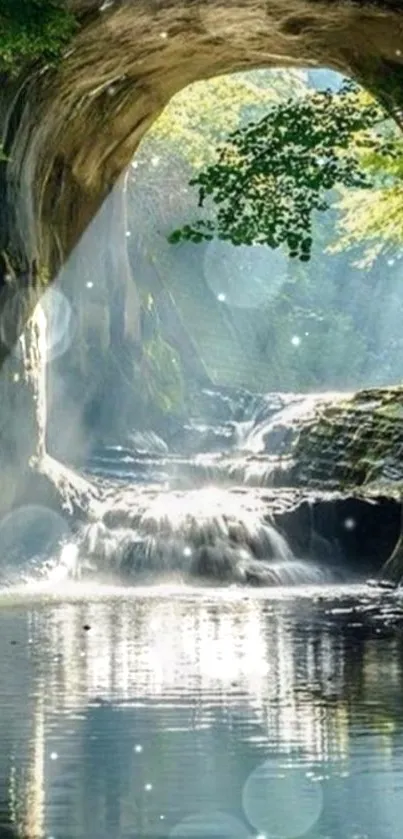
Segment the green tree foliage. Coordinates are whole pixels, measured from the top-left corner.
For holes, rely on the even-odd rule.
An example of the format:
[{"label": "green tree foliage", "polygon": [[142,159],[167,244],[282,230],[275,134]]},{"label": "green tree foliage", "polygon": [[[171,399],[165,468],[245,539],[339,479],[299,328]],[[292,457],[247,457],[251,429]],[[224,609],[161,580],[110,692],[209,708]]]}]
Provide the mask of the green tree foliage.
[{"label": "green tree foliage", "polygon": [[[303,96],[306,91],[306,75],[303,71],[287,70],[271,70],[222,76],[192,84],[173,97],[142,143],[133,162],[128,183],[128,219],[130,228],[135,232],[136,248],[152,252],[155,248],[156,234],[162,233],[166,237],[175,225],[196,221],[200,215],[189,180],[205,167],[217,159],[217,145],[226,138],[228,132],[247,124],[252,118],[260,119],[274,103],[278,104],[292,95]],[[137,199],[141,191],[141,202]]]},{"label": "green tree foliage", "polygon": [[175,159],[179,158],[196,170],[212,162],[217,156],[217,144],[225,140],[229,132],[252,120],[261,118],[270,106],[283,100],[291,95],[303,94],[305,90],[304,73],[294,70],[278,71],[257,71],[253,73],[240,73],[217,77],[210,80],[197,82],[182,90],[174,97],[151,129],[136,160],[141,161],[159,154],[166,156],[170,149]]},{"label": "green tree foliage", "polygon": [[[247,124],[251,118],[261,118],[272,104],[289,97],[292,91],[302,96],[306,89],[304,72],[292,71],[260,71],[217,77],[211,80],[194,83],[174,96],[159,118],[151,128],[135,156],[128,182],[128,213],[129,225],[136,233],[136,244],[140,250],[154,250],[156,232],[167,236],[173,227],[201,216],[188,182],[202,169],[217,159],[217,145],[227,137],[228,132]],[[140,188],[142,192],[141,203],[136,197]]]},{"label": "green tree foliage", "polygon": [[25,64],[39,60],[48,63],[56,61],[76,29],[77,24],[73,15],[67,11],[64,0],[0,0],[0,71],[14,74],[18,73]]},{"label": "green tree foliage", "polygon": [[303,261],[310,260],[312,245],[312,220],[315,212],[329,209],[331,192],[337,187],[366,189],[372,186],[371,173],[363,166],[362,149],[371,150],[383,157],[391,152],[392,143],[373,131],[385,122],[385,113],[375,101],[348,82],[339,92],[307,92],[304,97],[271,106],[265,118],[233,131],[220,149],[218,160],[207,166],[189,182],[198,188],[200,208],[207,202],[212,214],[171,233],[170,239],[172,243],[184,240],[199,242],[217,237],[235,244],[265,244],[273,248],[285,245],[291,257],[298,257]]},{"label": "green tree foliage", "polygon": [[[267,246],[267,274],[258,260],[259,248],[242,248],[205,241],[200,245],[184,242],[179,248],[168,247],[168,231],[199,220],[201,212],[188,181],[200,172],[213,162],[215,132],[225,132],[225,119],[216,125],[214,97],[225,97],[219,86],[209,95],[209,83],[205,81],[203,97],[197,90],[197,101],[187,103],[183,93],[177,110],[176,96],[164,114],[165,126],[157,151],[154,137],[144,143],[140,158],[136,158],[129,199],[130,239],[131,257],[139,282],[148,286],[152,275],[160,281],[160,287],[172,297],[187,334],[193,339],[208,373],[217,384],[242,386],[257,390],[305,390],[341,389],[397,382],[402,374],[401,322],[403,314],[399,255],[393,260],[382,256],[365,270],[358,270],[351,262],[364,258],[363,241],[357,239],[334,250],[339,222],[347,219],[343,206],[339,207],[340,186],[325,196],[331,207],[327,212],[312,212],[312,239],[315,244],[310,261],[289,260],[280,249],[273,253]],[[372,127],[362,128],[361,110],[375,104],[367,93],[353,89],[347,92],[357,130],[351,131],[351,143],[337,153],[352,156],[371,188],[341,190],[341,202],[359,195],[350,221],[357,221],[361,205],[376,195],[385,195],[385,222],[387,217],[386,194],[397,194],[402,164],[402,143],[377,106]],[[273,105],[275,111],[283,100],[287,104],[296,81],[294,76],[280,79],[283,87],[269,103],[248,99],[248,106],[234,100],[234,116],[237,129],[247,125],[253,108],[256,121]],[[213,272],[206,271],[206,254],[216,247],[223,250],[222,264]],[[238,309],[225,286],[226,277],[241,289],[246,307]],[[302,77],[292,107],[302,107],[308,96]],[[258,282],[267,289],[267,299],[255,304],[252,293]],[[169,345],[170,332],[161,307],[161,329]],[[271,90],[280,81],[267,73],[263,83]],[[197,111],[197,102],[201,109],[197,131],[189,114]],[[211,108],[211,124],[203,124],[203,107]],[[306,134],[319,121],[313,113]],[[343,108],[345,100],[339,96],[331,101]],[[215,209],[206,199],[203,213]],[[160,305],[159,289],[155,285],[155,302]],[[260,75],[256,73],[251,81],[259,87]],[[179,127],[188,106],[189,116]],[[159,136],[160,126],[156,123],[155,136]],[[187,92],[191,96],[196,94],[192,86]],[[226,292],[224,303],[219,292]],[[396,196],[396,220],[399,210]],[[395,211],[389,213],[390,224]],[[385,280],[389,291],[385,297]]]},{"label": "green tree foliage", "polygon": [[379,149],[362,149],[362,165],[373,185],[371,190],[356,189],[352,191],[342,190],[338,203],[339,219],[337,228],[339,235],[331,247],[331,252],[339,252],[352,249],[355,253],[359,248],[359,254],[355,259],[357,266],[364,268],[372,264],[378,256],[392,254],[403,242],[403,141],[400,135],[382,143]]}]

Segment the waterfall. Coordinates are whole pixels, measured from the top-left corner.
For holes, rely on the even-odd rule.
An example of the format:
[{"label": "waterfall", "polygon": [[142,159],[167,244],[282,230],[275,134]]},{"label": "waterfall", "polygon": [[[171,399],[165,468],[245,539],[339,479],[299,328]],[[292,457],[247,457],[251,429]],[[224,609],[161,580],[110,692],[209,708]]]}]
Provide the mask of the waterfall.
[{"label": "waterfall", "polygon": [[336,392],[325,392],[310,394],[286,394],[282,395],[283,404],[279,410],[273,413],[269,397],[265,406],[256,412],[255,417],[243,434],[242,446],[245,450],[255,454],[270,453],[278,454],[284,449],[290,449],[299,423],[303,420],[307,420],[313,416],[319,404],[324,404],[346,398],[346,393]]},{"label": "waterfall", "polygon": [[46,383],[47,337],[47,322],[43,307],[38,303],[20,339],[22,368],[23,368],[23,381],[32,400],[33,440],[33,456],[39,463],[45,454],[46,427],[47,411]]},{"label": "waterfall", "polygon": [[[294,555],[285,533],[280,530],[264,486],[273,485],[274,475],[287,488],[288,472],[282,465],[280,453],[290,454],[295,424],[300,416],[310,416],[318,400],[334,398],[331,394],[310,396],[271,394],[259,397],[222,398],[209,392],[207,406],[184,425],[182,438],[175,436],[175,444],[162,440],[154,433],[132,432],[124,441],[96,449],[87,464],[87,469],[106,482],[102,503],[94,520],[80,529],[73,542],[64,547],[60,558],[61,574],[82,579],[135,585],[165,580],[198,581],[207,583],[270,586],[325,583],[341,577],[335,570],[337,559],[330,544],[326,564]],[[216,450],[216,439],[221,439],[221,449]]]},{"label": "waterfall", "polygon": [[[334,581],[337,559],[330,544],[325,562],[294,555],[287,536],[279,527],[276,506],[282,490],[271,490],[271,496],[264,487],[273,483],[273,476],[281,471],[276,445],[282,450],[284,438],[269,436],[279,423],[288,430],[299,413],[312,411],[312,397],[274,395],[270,395],[253,401],[243,398],[242,409],[229,399],[220,406],[224,412],[217,423],[216,410],[196,421],[197,428],[213,428],[225,443],[220,451],[189,452],[189,422],[175,446],[152,433],[133,431],[125,440],[96,449],[84,467],[87,473],[95,473],[99,494],[97,503],[87,510],[89,522],[75,526],[74,532],[46,519],[43,530],[52,524],[56,552],[41,563],[39,555],[28,566],[23,563],[24,544],[18,545],[19,579],[28,579],[30,575],[56,583],[68,578],[133,585],[175,580],[213,584],[264,586],[315,584]],[[45,456],[46,406],[46,319],[38,306],[22,342],[24,367],[34,409],[35,433],[35,458]],[[6,555],[10,556],[14,541],[13,521],[2,532],[3,543],[7,535]],[[266,451],[256,454],[253,450],[258,439]],[[288,474],[284,468],[283,480],[286,493]],[[232,427],[232,434],[227,433],[226,425]]]},{"label": "waterfall", "polygon": [[329,578],[329,574],[315,565],[295,558],[284,535],[276,527],[261,495],[252,491],[207,487],[185,491],[168,489],[162,490],[134,487],[121,491],[113,503],[108,501],[99,520],[82,529],[77,545],[77,575],[84,577],[93,576],[97,579],[124,580],[134,583],[169,578],[174,574],[184,580],[196,579],[214,582],[268,586],[306,582],[317,583]]}]

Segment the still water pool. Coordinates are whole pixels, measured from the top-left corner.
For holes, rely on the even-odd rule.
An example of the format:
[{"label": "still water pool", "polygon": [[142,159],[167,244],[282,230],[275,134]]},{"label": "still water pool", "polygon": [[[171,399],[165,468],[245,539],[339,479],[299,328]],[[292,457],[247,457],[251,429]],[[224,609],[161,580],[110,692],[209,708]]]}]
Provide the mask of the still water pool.
[{"label": "still water pool", "polygon": [[401,839],[403,832],[403,609],[397,596],[360,587],[282,589],[247,593],[236,589],[196,589],[170,586],[142,589],[85,588],[77,583],[60,591],[37,587],[10,590],[0,598],[0,837],[71,839],[211,839],[295,839]]}]

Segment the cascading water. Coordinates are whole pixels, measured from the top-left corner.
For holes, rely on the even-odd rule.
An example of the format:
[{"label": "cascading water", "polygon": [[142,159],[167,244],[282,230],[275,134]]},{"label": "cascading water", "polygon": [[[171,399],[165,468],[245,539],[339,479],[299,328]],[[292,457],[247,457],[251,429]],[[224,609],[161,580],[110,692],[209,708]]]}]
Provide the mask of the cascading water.
[{"label": "cascading water", "polygon": [[333,579],[333,569],[294,556],[285,536],[276,525],[262,487],[271,484],[273,469],[281,468],[277,452],[282,450],[282,439],[292,437],[292,424],[299,414],[311,411],[315,397],[273,395],[243,399],[242,410],[228,399],[209,393],[209,417],[188,424],[169,446],[154,435],[135,434],[123,445],[110,446],[94,452],[87,466],[88,471],[107,480],[98,519],[81,530],[74,544],[64,555],[71,572],[71,560],[74,553],[74,574],[81,578],[93,577],[98,580],[122,580],[134,583],[172,578],[178,579],[267,586],[325,582]]},{"label": "cascading water", "polygon": [[[275,394],[265,396],[237,395],[231,399],[219,393],[206,392],[203,414],[190,421],[166,443],[155,434],[135,432],[121,444],[109,445],[94,451],[84,468],[100,490],[98,505],[92,508],[89,523],[79,525],[73,531],[54,515],[35,507],[15,514],[0,525],[0,551],[11,559],[3,567],[3,582],[13,585],[30,581],[73,579],[139,584],[174,580],[222,584],[269,586],[324,583],[337,579],[331,562],[321,563],[294,555],[273,514],[273,504],[268,498],[266,487],[287,485],[287,471],[280,457],[288,452],[294,433],[294,422],[311,411],[317,398]],[[41,522],[36,540],[32,538],[34,522]],[[29,562],[24,561],[28,544],[31,552]],[[283,469],[285,480],[278,479]]]},{"label": "cascading water", "polygon": [[123,575],[131,579],[178,572],[185,577],[209,578],[218,581],[274,583],[278,581],[282,565],[289,563],[294,559],[286,541],[275,528],[261,502],[246,495],[215,488],[203,488],[184,492],[168,490],[157,493],[152,499],[147,492],[141,495],[126,491],[112,508],[108,506],[101,522],[89,526],[80,545],[79,556],[87,567],[92,563],[97,573]]}]

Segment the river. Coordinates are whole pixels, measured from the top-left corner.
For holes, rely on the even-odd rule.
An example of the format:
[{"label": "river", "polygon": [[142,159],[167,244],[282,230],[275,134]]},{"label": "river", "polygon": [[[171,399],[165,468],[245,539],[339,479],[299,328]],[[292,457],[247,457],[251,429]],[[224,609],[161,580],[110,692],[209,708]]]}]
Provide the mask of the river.
[{"label": "river", "polygon": [[[336,580],[332,562],[293,555],[287,540],[263,509],[270,452],[284,440],[284,412],[291,409],[280,405],[283,421],[274,425],[264,411],[264,436],[255,404],[251,424],[243,416],[232,425],[232,444],[223,447],[230,425],[188,428],[187,454],[167,452],[157,440],[112,447],[93,453],[86,469],[104,488],[97,519],[73,533],[55,512],[34,507],[18,510],[0,524],[0,539],[3,555],[3,584],[0,593],[0,836],[26,839],[258,839],[401,839],[403,832],[403,602],[399,591],[383,591],[355,578]],[[257,446],[259,469],[247,478],[245,440],[264,439],[265,453]],[[257,579],[256,564],[265,570]]]},{"label": "river", "polygon": [[400,839],[403,831],[403,650],[400,623],[403,611],[395,596],[377,594],[360,587],[276,589],[273,594],[171,586],[126,590],[72,584],[63,591],[9,592],[1,601],[0,775],[2,836],[86,839],[169,837],[235,839],[247,837],[333,839]]}]

